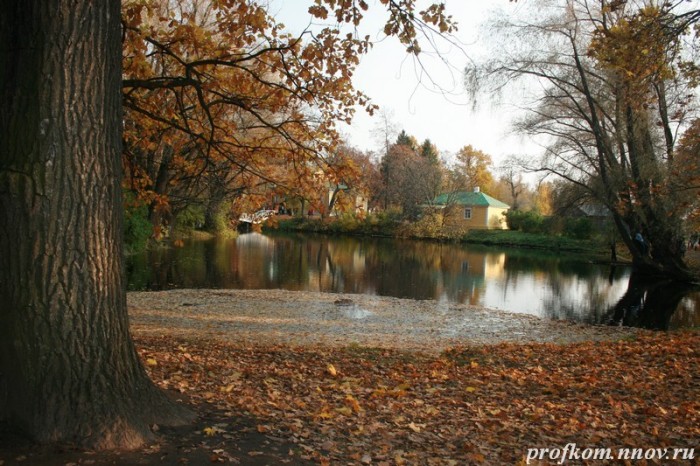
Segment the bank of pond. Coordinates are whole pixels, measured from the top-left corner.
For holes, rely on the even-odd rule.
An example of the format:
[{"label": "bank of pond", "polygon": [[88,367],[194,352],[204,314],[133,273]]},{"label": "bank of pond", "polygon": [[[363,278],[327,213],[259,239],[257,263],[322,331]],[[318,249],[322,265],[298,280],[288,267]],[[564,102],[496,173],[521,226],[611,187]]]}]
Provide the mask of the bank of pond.
[{"label": "bank of pond", "polygon": [[[411,239],[446,242],[456,242],[509,247],[541,249],[579,253],[583,253],[596,260],[604,260],[610,256],[610,241],[601,234],[596,234],[588,228],[584,233],[574,228],[569,231],[560,231],[556,234],[548,229],[532,227],[523,230],[479,229],[464,231],[457,230],[435,223],[435,219],[426,217],[414,222],[405,222],[399,221],[388,215],[373,215],[361,220],[354,216],[338,217],[324,219],[317,217],[274,217],[256,230],[271,233],[279,232],[294,233],[319,233],[333,235]],[[250,232],[252,228],[243,228],[243,232]],[[573,225],[577,225],[578,219]]]},{"label": "bank of pond", "polygon": [[700,326],[700,291],[671,283],[649,282],[635,275],[630,267],[594,261],[589,254],[570,254],[555,250],[488,246],[463,243],[360,236],[341,236],[278,232],[248,233],[226,239],[186,239],[176,248],[153,248],[130,256],[126,265],[129,290],[158,290],[179,288],[276,289],[364,294],[426,300],[431,300],[438,309],[448,309],[451,304],[469,304],[552,319],[561,319],[589,324],[624,325],[658,329],[674,329]]}]

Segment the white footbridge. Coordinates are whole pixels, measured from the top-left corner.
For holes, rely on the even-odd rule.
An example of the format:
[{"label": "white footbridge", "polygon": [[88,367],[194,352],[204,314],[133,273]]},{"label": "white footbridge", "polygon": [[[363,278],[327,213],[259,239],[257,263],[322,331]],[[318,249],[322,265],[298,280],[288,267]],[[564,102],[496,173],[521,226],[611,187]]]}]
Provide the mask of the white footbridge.
[{"label": "white footbridge", "polygon": [[272,216],[276,214],[276,210],[267,210],[263,209],[256,212],[252,214],[246,213],[241,214],[239,218],[239,222],[254,224],[259,224],[263,222]]}]

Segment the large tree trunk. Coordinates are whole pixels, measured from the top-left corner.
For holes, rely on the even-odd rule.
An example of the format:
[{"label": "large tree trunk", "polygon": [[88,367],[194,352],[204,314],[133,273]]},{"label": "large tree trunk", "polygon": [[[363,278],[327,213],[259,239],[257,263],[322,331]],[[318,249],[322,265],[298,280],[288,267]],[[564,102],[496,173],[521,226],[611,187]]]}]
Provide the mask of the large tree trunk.
[{"label": "large tree trunk", "polygon": [[[684,255],[683,240],[680,227],[675,219],[656,214],[654,210],[647,209],[646,220],[635,214],[628,214],[626,218],[613,211],[613,217],[619,234],[631,255],[636,274],[642,276],[669,279],[687,283],[696,282],[697,278],[684,262]],[[642,235],[646,246],[642,247],[634,239],[638,231]],[[630,225],[638,225],[631,229]]]},{"label": "large tree trunk", "polygon": [[120,62],[120,6],[118,1],[69,0],[8,0],[0,3],[0,148],[0,419],[41,442],[66,441],[97,448],[136,447],[152,436],[149,424],[183,422],[189,413],[166,398],[148,379],[141,365],[129,333],[122,265],[120,170],[121,127]]},{"label": "large tree trunk", "polygon": [[[630,205],[627,224],[632,225],[644,236],[647,244],[643,249],[649,249],[648,255],[636,247],[631,248],[636,268],[640,274],[663,276],[681,281],[692,281],[696,279],[684,262],[684,241],[682,233],[682,223],[676,212],[674,194],[660,189],[664,186],[663,169],[659,164],[650,129],[651,124],[647,114],[628,105],[626,111],[627,143],[630,167],[630,179],[635,187],[632,197],[635,205]],[[637,231],[631,231],[630,235],[635,235]]]}]

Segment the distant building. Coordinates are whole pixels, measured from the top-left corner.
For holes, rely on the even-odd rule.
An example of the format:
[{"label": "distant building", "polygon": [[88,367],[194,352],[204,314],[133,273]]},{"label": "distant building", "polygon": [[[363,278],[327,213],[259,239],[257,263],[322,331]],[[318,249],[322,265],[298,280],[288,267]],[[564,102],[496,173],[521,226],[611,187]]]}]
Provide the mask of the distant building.
[{"label": "distant building", "polygon": [[368,207],[368,200],[364,193],[356,189],[350,188],[344,184],[331,185],[330,183],[322,192],[321,197],[321,205],[327,212],[329,216],[335,216],[341,213],[366,214]]},{"label": "distant building", "polygon": [[589,220],[594,227],[600,231],[602,231],[612,223],[612,214],[608,208],[601,204],[591,203],[586,203],[581,205],[572,207],[563,212],[562,213],[564,218],[585,218]]},{"label": "distant building", "polygon": [[478,187],[471,192],[461,191],[441,194],[435,198],[427,208],[441,211],[444,217],[444,221],[447,225],[465,230],[476,229],[507,229],[505,213],[509,210],[510,206],[480,191]]}]

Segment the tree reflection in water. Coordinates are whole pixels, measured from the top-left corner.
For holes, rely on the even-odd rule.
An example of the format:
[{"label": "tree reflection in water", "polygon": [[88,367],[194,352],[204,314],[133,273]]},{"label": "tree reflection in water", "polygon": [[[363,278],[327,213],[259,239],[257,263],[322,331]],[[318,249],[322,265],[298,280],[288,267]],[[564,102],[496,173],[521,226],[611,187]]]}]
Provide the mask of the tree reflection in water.
[{"label": "tree reflection in water", "polygon": [[634,272],[630,275],[627,291],[613,308],[603,315],[600,323],[612,325],[620,325],[662,330],[666,330],[679,326],[693,326],[692,321],[683,325],[682,315],[675,317],[676,312],[684,313],[689,308],[688,304],[697,303],[697,299],[691,299],[691,294],[697,295],[698,288],[681,283],[666,280],[658,281]]}]

